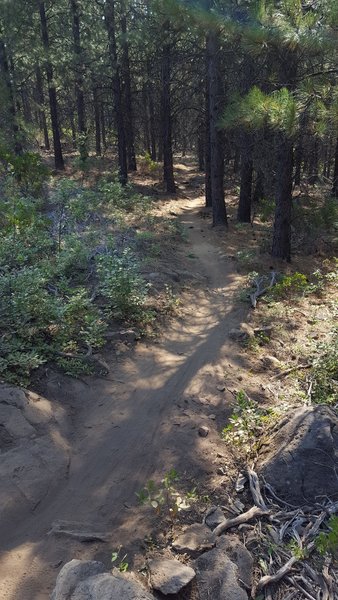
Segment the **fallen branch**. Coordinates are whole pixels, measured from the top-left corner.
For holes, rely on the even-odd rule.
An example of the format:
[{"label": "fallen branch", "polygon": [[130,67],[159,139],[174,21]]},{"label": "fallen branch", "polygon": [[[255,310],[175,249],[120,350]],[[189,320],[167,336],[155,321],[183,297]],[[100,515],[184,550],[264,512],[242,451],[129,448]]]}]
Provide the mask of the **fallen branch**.
[{"label": "fallen branch", "polygon": [[260,488],[259,480],[257,474],[249,467],[247,470],[249,481],[250,490],[253,497],[254,504],[258,507],[265,511],[268,510],[265,502],[263,499]]},{"label": "fallen branch", "polygon": [[267,575],[262,577],[257,584],[256,591],[260,591],[267,586],[279,582],[283,578],[289,573],[291,572],[294,565],[299,560],[294,556],[292,556],[287,563],[280,568],[274,575]]},{"label": "fallen branch", "polygon": [[81,542],[89,542],[96,541],[107,542],[111,540],[111,536],[105,532],[92,531],[88,529],[88,524],[77,523],[75,522],[73,523],[65,521],[57,521],[52,524],[52,528],[48,533],[48,535],[61,535],[69,537],[77,540]]},{"label": "fallen branch", "polygon": [[271,274],[271,278],[268,284],[262,287],[267,279],[267,276],[264,275],[258,278],[254,278],[253,282],[256,286],[257,290],[250,295],[250,299],[252,308],[256,308],[258,298],[265,294],[277,281],[277,273],[273,271]]},{"label": "fallen branch", "polygon": [[268,515],[270,512],[269,510],[260,508],[257,506],[253,506],[252,508],[236,517],[230,519],[226,519],[219,524],[215,529],[213,533],[217,536],[221,535],[226,530],[236,526],[240,525],[260,516]]},{"label": "fallen branch", "polygon": [[309,364],[301,365],[297,365],[283,371],[272,377],[273,380],[279,379],[293,372],[298,370],[311,368],[314,365],[311,363],[307,363]]}]

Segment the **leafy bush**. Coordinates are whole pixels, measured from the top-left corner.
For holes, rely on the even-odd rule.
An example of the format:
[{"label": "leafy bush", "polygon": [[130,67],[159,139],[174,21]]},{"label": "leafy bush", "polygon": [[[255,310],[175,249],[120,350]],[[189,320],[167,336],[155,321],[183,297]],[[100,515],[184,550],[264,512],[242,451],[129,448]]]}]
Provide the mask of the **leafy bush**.
[{"label": "leafy bush", "polygon": [[180,479],[179,475],[175,469],[170,469],[158,487],[153,480],[148,481],[145,487],[138,493],[136,494],[141,505],[150,505],[158,514],[165,513],[172,519],[176,518],[179,512],[189,509],[191,505],[197,498],[196,488],[185,494],[183,494],[177,491],[177,485]]},{"label": "leafy bush", "polygon": [[268,296],[274,299],[278,299],[290,300],[304,295],[309,289],[309,282],[307,276],[296,271],[293,275],[284,275],[278,283],[273,286],[269,292]]},{"label": "leafy bush", "polygon": [[335,404],[338,400],[338,341],[336,333],[334,333],[332,344],[328,344],[319,348],[320,355],[314,359],[313,367],[311,375],[313,382],[312,393],[311,397],[313,402],[318,403]]},{"label": "leafy bush", "polygon": [[145,307],[149,286],[139,274],[139,266],[130,248],[125,248],[121,255],[113,254],[102,255],[97,258],[97,269],[99,280],[99,291],[106,300],[110,309],[116,317],[142,323],[151,320],[153,315]]},{"label": "leafy bush", "polygon": [[315,540],[316,547],[320,554],[325,555],[329,554],[334,556],[334,558],[338,556],[338,516],[331,516],[328,522],[328,531],[319,533]]}]

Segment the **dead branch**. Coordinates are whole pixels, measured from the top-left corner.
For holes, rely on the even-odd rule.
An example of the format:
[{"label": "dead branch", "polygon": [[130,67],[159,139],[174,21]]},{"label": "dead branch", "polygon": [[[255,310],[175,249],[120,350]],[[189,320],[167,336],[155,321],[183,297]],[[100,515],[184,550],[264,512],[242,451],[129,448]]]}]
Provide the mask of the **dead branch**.
[{"label": "dead branch", "polygon": [[317,599],[304,589],[304,587],[299,584],[294,578],[288,577],[287,576],[286,580],[297,589],[309,600],[317,600]]},{"label": "dead branch", "polygon": [[258,298],[265,294],[276,283],[277,279],[277,273],[273,271],[268,285],[265,284],[268,278],[264,275],[260,277],[255,278],[253,281],[256,287],[256,291],[250,294],[250,299],[252,308],[256,308],[257,304]]},{"label": "dead branch", "polygon": [[234,527],[247,522],[253,519],[262,516],[267,515],[271,512],[269,510],[260,508],[258,506],[254,506],[247,511],[231,519],[226,519],[223,521],[215,528],[214,533],[217,536],[221,535],[222,533],[230,528]]},{"label": "dead branch", "polygon": [[75,539],[81,542],[89,542],[96,541],[107,542],[111,540],[111,535],[106,532],[101,532],[93,531],[88,529],[88,524],[73,522],[73,523],[65,521],[55,521],[52,525],[52,527],[48,533],[48,535],[61,535]]},{"label": "dead branch", "polygon": [[259,581],[257,585],[256,591],[260,591],[267,586],[278,582],[288,574],[292,570],[293,566],[299,560],[294,556],[292,556],[287,563],[280,568],[274,575],[267,575],[262,577]]},{"label": "dead branch", "polygon": [[312,363],[308,363],[310,364],[301,365],[297,365],[290,368],[272,377],[273,380],[279,379],[290,374],[291,373],[298,370],[311,368],[313,366]]},{"label": "dead branch", "polygon": [[262,496],[258,477],[255,471],[248,467],[247,472],[248,473],[250,490],[253,497],[254,504],[258,507],[265,511],[268,510],[265,502]]}]

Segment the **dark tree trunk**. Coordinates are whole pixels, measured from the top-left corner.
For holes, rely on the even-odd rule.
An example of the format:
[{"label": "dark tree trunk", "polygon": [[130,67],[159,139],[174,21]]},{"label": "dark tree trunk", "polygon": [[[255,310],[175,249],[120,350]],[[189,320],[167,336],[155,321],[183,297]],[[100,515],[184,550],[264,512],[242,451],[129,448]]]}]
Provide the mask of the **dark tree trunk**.
[{"label": "dark tree trunk", "polygon": [[205,170],[205,134],[204,129],[206,129],[202,126],[197,139],[197,147],[198,163],[198,167],[200,172],[204,172]]},{"label": "dark tree trunk", "polygon": [[[281,131],[276,135],[277,151],[276,184],[276,201],[272,250],[272,256],[291,262],[291,227],[292,205],[293,170],[294,162],[294,155],[293,140],[285,131]],[[280,78],[281,86],[286,86],[291,92],[295,87],[296,81],[298,60],[296,51],[286,48],[280,58]]]},{"label": "dark tree trunk", "polygon": [[170,60],[171,49],[169,37],[170,36],[169,27],[169,23],[167,20],[163,26],[164,40],[162,54],[162,84],[161,107],[162,134],[163,146],[163,175],[167,193],[175,193],[176,189],[173,171],[172,133],[171,97],[170,72],[171,71],[170,64],[171,58]]},{"label": "dark tree trunk", "polygon": [[310,164],[309,169],[309,184],[314,185],[318,182],[319,178],[319,173],[318,175],[319,167],[319,142],[317,138],[315,138],[313,146],[313,150],[311,156]]},{"label": "dark tree trunk", "polygon": [[256,180],[252,199],[253,203],[257,203],[264,198],[264,176],[262,171],[258,171],[256,178]]},{"label": "dark tree trunk", "polygon": [[22,153],[22,145],[20,139],[20,134],[17,119],[15,103],[13,90],[5,44],[1,38],[0,40],[0,75],[2,73],[7,96],[6,100],[8,105],[9,126],[10,132],[13,142],[14,152],[18,155]]},{"label": "dark tree trunk", "polygon": [[252,187],[253,171],[252,149],[251,147],[252,141],[249,134],[244,134],[242,142],[241,165],[241,173],[240,194],[237,214],[237,218],[239,222],[247,223],[251,222]]},{"label": "dark tree trunk", "polygon": [[95,86],[93,89],[93,101],[94,109],[95,131],[95,148],[96,154],[97,156],[101,156],[101,138],[100,115],[100,107],[98,95],[98,90]]},{"label": "dark tree trunk", "polygon": [[143,126],[143,132],[144,136],[143,145],[146,152],[151,156],[150,139],[149,123],[148,106],[148,96],[146,86],[144,86],[142,90],[142,101],[144,113],[142,118]]},{"label": "dark tree trunk", "polygon": [[295,171],[294,182],[295,186],[299,186],[301,182],[302,163],[303,161],[303,148],[302,137],[300,137],[298,144],[295,151]]},{"label": "dark tree trunk", "polygon": [[101,102],[100,119],[101,125],[102,143],[104,151],[105,151],[107,147],[106,138],[106,129],[105,114],[104,105],[102,101]]},{"label": "dark tree trunk", "polygon": [[119,176],[121,184],[126,185],[128,178],[126,141],[124,121],[122,107],[122,100],[121,85],[120,70],[117,56],[117,52],[115,28],[115,4],[114,0],[107,0],[105,7],[105,23],[107,28],[109,45],[109,49],[112,72],[112,79],[114,99],[116,126],[117,130],[118,152]]},{"label": "dark tree trunk", "polygon": [[53,139],[55,168],[58,170],[64,170],[64,164],[61,143],[58,116],[57,98],[55,85],[53,78],[53,69],[49,54],[49,40],[46,15],[44,1],[39,1],[39,7],[41,26],[41,31],[42,41],[45,53],[45,67],[47,78],[50,109],[51,120]]},{"label": "dark tree trunk", "polygon": [[235,150],[234,160],[233,167],[233,173],[236,174],[239,172],[240,166],[240,153],[239,148],[236,147]]},{"label": "dark tree trunk", "polygon": [[210,85],[209,80],[208,55],[206,51],[206,74],[205,97],[205,145],[204,143],[205,151],[205,203],[206,207],[212,207],[212,201],[211,178],[211,164],[210,131],[210,104],[209,89]]},{"label": "dark tree trunk", "polygon": [[78,146],[81,158],[85,160],[88,156],[87,143],[86,137],[87,135],[85,117],[85,106],[83,86],[83,67],[82,52],[80,34],[80,24],[78,0],[70,0],[70,4],[72,19],[73,47],[74,56],[75,82],[75,93],[77,109],[77,118],[79,138],[78,141]]},{"label": "dark tree trunk", "polygon": [[291,261],[291,221],[292,199],[293,152],[293,142],[284,133],[280,133],[277,137],[278,148],[277,153],[276,193],[276,204],[272,251],[272,256]]},{"label": "dark tree trunk", "polygon": [[333,176],[332,195],[337,198],[338,198],[338,137],[337,137],[335,149],[334,173]]},{"label": "dark tree trunk", "polygon": [[209,83],[210,132],[210,169],[211,189],[213,213],[213,226],[220,225],[227,225],[227,217],[224,196],[224,151],[223,134],[219,127],[219,121],[222,111],[223,93],[220,79],[219,42],[219,33],[212,29],[207,36],[208,75]]},{"label": "dark tree trunk", "polygon": [[154,93],[152,79],[151,66],[149,60],[147,60],[147,104],[149,108],[149,127],[150,145],[150,149],[151,159],[156,162],[156,122],[154,104]]},{"label": "dark tree trunk", "polygon": [[43,82],[42,77],[41,70],[39,65],[37,65],[36,70],[36,93],[37,101],[39,108],[38,107],[39,115],[39,125],[44,137],[44,145],[46,150],[49,151],[50,149],[50,145],[48,131],[46,116],[44,108],[44,97]]},{"label": "dark tree trunk", "polygon": [[130,73],[129,48],[127,37],[127,24],[124,6],[123,8],[123,14],[121,18],[122,44],[122,70],[124,85],[124,100],[125,130],[126,138],[127,154],[128,170],[133,172],[137,170],[134,140],[133,113],[132,108],[131,78]]}]

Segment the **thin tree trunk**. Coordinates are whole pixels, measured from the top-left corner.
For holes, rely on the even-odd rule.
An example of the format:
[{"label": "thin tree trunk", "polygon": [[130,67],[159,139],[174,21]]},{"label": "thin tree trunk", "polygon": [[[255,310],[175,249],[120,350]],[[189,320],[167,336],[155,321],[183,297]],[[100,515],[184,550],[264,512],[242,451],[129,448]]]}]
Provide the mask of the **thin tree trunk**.
[{"label": "thin tree trunk", "polygon": [[42,41],[45,53],[45,67],[47,78],[50,109],[52,130],[53,137],[54,155],[55,168],[58,170],[64,170],[64,164],[61,143],[58,116],[57,98],[55,85],[53,78],[53,69],[49,54],[49,40],[46,14],[44,1],[39,1],[39,7],[41,26],[41,31]]},{"label": "thin tree trunk", "polygon": [[108,36],[110,58],[112,70],[112,79],[114,99],[115,115],[117,132],[118,152],[119,176],[121,184],[126,185],[128,178],[126,141],[124,121],[122,107],[122,98],[121,87],[120,70],[117,57],[117,52],[115,28],[115,4],[114,0],[107,0],[105,7],[105,23],[107,28]]},{"label": "thin tree trunk", "polygon": [[39,65],[37,65],[36,70],[36,90],[37,100],[39,107],[38,106],[39,116],[39,123],[41,131],[43,132],[45,149],[48,151],[50,150],[50,146],[48,130],[46,116],[44,108],[44,97],[43,82],[42,77],[41,70]]},{"label": "thin tree trunk", "polygon": [[240,195],[237,214],[237,218],[239,222],[247,223],[251,222],[252,187],[253,171],[252,148],[251,147],[252,141],[249,134],[244,134],[242,142],[241,165],[241,172]]},{"label": "thin tree trunk", "polygon": [[205,97],[205,145],[204,143],[205,150],[205,203],[206,207],[212,207],[212,201],[211,178],[211,159],[210,136],[210,105],[209,86],[210,88],[209,80],[208,57],[207,51],[206,54],[206,74]]},{"label": "thin tree trunk", "polygon": [[10,133],[14,143],[13,145],[14,151],[18,155],[22,153],[22,145],[20,139],[19,127],[18,127],[16,111],[14,96],[11,79],[6,49],[4,42],[1,38],[0,41],[0,75],[2,71],[6,91],[7,93],[7,98],[9,122]]},{"label": "thin tree trunk", "polygon": [[337,198],[338,198],[338,137],[337,137],[335,149],[335,154],[334,171],[333,180],[332,191],[332,195]]},{"label": "thin tree trunk", "polygon": [[86,124],[85,119],[85,106],[83,86],[83,64],[81,43],[80,34],[80,24],[78,0],[70,0],[70,4],[72,19],[73,45],[75,76],[75,93],[77,109],[77,120],[79,137],[77,141],[80,155],[83,160],[88,157]]},{"label": "thin tree trunk", "polygon": [[[272,250],[272,256],[291,262],[291,226],[292,204],[292,195],[294,154],[293,139],[285,131],[281,131],[276,135],[277,151],[276,190],[276,201]],[[285,86],[291,91],[295,88],[298,60],[296,52],[297,51],[286,49],[281,59],[280,70],[280,78],[281,86]]]},{"label": "thin tree trunk", "polygon": [[204,126],[202,126],[201,129],[198,134],[197,141],[198,168],[200,172],[204,172],[205,170],[205,137]]},{"label": "thin tree trunk", "polygon": [[101,156],[101,138],[100,115],[100,108],[98,94],[98,90],[95,86],[93,89],[93,101],[94,109],[95,131],[95,146],[96,154],[97,156]]},{"label": "thin tree trunk", "polygon": [[277,137],[278,148],[277,153],[276,193],[276,204],[272,252],[272,256],[287,260],[287,262],[291,262],[291,221],[292,199],[293,152],[293,142],[284,133],[280,133]]},{"label": "thin tree trunk", "polygon": [[106,136],[106,126],[105,117],[104,104],[101,100],[100,120],[101,124],[102,143],[104,151],[105,151],[107,147]]},{"label": "thin tree trunk", "polygon": [[125,128],[127,152],[128,170],[133,171],[137,170],[134,142],[133,114],[132,107],[131,80],[130,72],[129,49],[127,37],[127,24],[125,12],[125,8],[123,5],[123,13],[121,19],[122,43],[122,69],[124,84],[124,100]]},{"label": "thin tree trunk", "polygon": [[207,36],[208,73],[209,81],[210,130],[210,165],[211,187],[213,214],[213,226],[220,225],[227,225],[227,217],[224,196],[224,151],[223,134],[219,127],[219,120],[221,116],[223,97],[220,78],[219,51],[219,35],[217,31],[211,30]]},{"label": "thin tree trunk", "polygon": [[233,167],[233,173],[236,174],[239,172],[240,166],[240,152],[238,147],[236,145],[235,150],[234,160]]},{"label": "thin tree trunk", "polygon": [[295,171],[294,182],[295,186],[299,186],[301,182],[302,163],[303,159],[303,150],[302,137],[300,137],[295,153]]},{"label": "thin tree trunk", "polygon": [[170,92],[170,58],[171,50],[169,38],[169,23],[167,20],[163,26],[164,42],[162,52],[162,93],[161,102],[162,116],[161,114],[162,126],[163,154],[163,174],[167,193],[175,193],[176,189],[173,171],[172,133],[171,99]]}]

